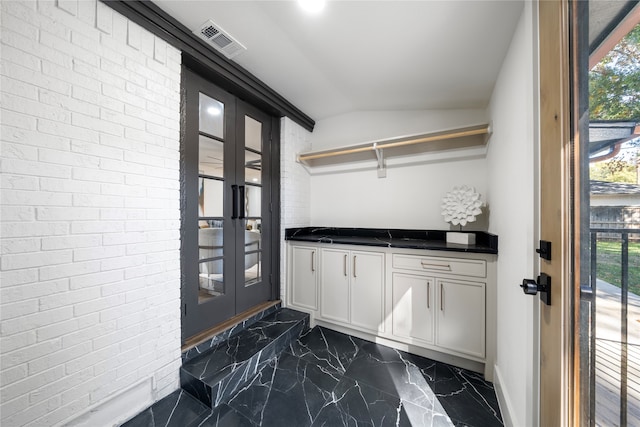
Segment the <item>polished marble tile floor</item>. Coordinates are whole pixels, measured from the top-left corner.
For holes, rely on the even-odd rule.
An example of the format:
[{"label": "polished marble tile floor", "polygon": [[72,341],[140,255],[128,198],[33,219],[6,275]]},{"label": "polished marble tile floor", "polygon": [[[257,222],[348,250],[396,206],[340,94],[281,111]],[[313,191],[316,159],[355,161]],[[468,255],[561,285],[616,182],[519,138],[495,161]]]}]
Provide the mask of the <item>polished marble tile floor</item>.
[{"label": "polished marble tile floor", "polygon": [[486,427],[503,425],[493,385],[485,381],[479,374],[376,344],[320,327],[315,327],[303,335],[228,402],[212,411],[185,393],[178,391],[134,418],[126,426],[154,426],[163,425],[189,427],[202,426],[292,427],[313,426],[459,426]]}]

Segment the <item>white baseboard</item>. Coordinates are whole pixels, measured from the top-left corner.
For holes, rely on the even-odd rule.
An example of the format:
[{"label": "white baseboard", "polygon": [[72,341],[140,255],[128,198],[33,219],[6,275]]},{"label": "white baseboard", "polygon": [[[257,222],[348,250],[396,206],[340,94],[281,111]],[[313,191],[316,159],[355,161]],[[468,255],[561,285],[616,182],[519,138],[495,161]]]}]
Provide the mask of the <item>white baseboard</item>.
[{"label": "white baseboard", "polygon": [[496,364],[494,367],[494,386],[500,409],[503,421],[504,427],[518,427],[514,425],[513,411],[513,406],[511,402],[502,385],[503,382],[501,373],[498,366]]},{"label": "white baseboard", "polygon": [[88,408],[82,413],[76,416],[72,419],[62,423],[63,427],[84,427],[107,426],[117,426],[130,419],[154,403],[153,378],[149,378],[137,383],[125,390],[110,397],[106,400]]}]

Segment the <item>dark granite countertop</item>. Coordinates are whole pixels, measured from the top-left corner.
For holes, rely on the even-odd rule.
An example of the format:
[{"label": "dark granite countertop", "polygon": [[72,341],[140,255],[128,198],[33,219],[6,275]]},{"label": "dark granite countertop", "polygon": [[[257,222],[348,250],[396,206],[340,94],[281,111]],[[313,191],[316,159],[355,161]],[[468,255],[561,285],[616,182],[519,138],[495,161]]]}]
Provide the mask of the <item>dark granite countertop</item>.
[{"label": "dark granite countertop", "polygon": [[450,251],[460,252],[498,254],[498,236],[489,233],[478,231],[466,232],[476,234],[476,245],[463,245],[446,242],[446,230],[422,230],[388,229],[347,228],[325,227],[304,227],[300,228],[286,228],[285,240],[292,241],[302,241],[320,243],[357,245],[397,248]]}]

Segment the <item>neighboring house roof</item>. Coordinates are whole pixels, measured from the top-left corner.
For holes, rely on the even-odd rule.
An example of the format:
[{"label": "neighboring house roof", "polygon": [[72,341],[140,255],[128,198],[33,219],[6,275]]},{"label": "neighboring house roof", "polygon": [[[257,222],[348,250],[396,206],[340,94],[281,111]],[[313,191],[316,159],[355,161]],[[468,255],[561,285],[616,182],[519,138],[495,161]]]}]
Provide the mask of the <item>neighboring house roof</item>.
[{"label": "neighboring house roof", "polygon": [[591,184],[590,191],[592,195],[640,195],[640,185],[623,183],[598,181],[593,180],[589,182]]},{"label": "neighboring house roof", "polygon": [[590,159],[592,162],[609,158],[609,154],[614,154],[614,151],[623,143],[634,139],[640,137],[640,123],[633,121],[593,121],[589,123],[589,155],[593,156],[605,150],[609,150],[609,153]]}]

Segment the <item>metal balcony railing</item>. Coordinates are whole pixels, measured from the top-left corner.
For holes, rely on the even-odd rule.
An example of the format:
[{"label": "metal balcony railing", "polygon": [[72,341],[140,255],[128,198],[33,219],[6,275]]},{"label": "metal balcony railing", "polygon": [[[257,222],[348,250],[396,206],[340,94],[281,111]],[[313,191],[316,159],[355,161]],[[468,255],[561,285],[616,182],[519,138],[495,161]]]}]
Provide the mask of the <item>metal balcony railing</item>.
[{"label": "metal balcony railing", "polygon": [[[591,228],[590,245],[590,288],[587,292],[590,303],[589,359],[590,369],[589,387],[590,403],[589,411],[590,425],[630,426],[640,422],[640,348],[637,331],[640,325],[632,319],[638,317],[638,298],[634,293],[630,293],[630,277],[633,277],[632,288],[640,284],[635,282],[638,276],[636,269],[640,269],[640,256],[635,253],[630,257],[629,244],[635,245],[640,237],[640,230],[629,228]],[[598,252],[598,242],[614,242],[616,249],[606,254]],[[631,309],[634,310],[630,319],[630,297],[632,301]],[[634,328],[630,340],[629,327]],[[620,278],[613,277],[619,270]],[[599,303],[607,307],[598,307]]]}]

